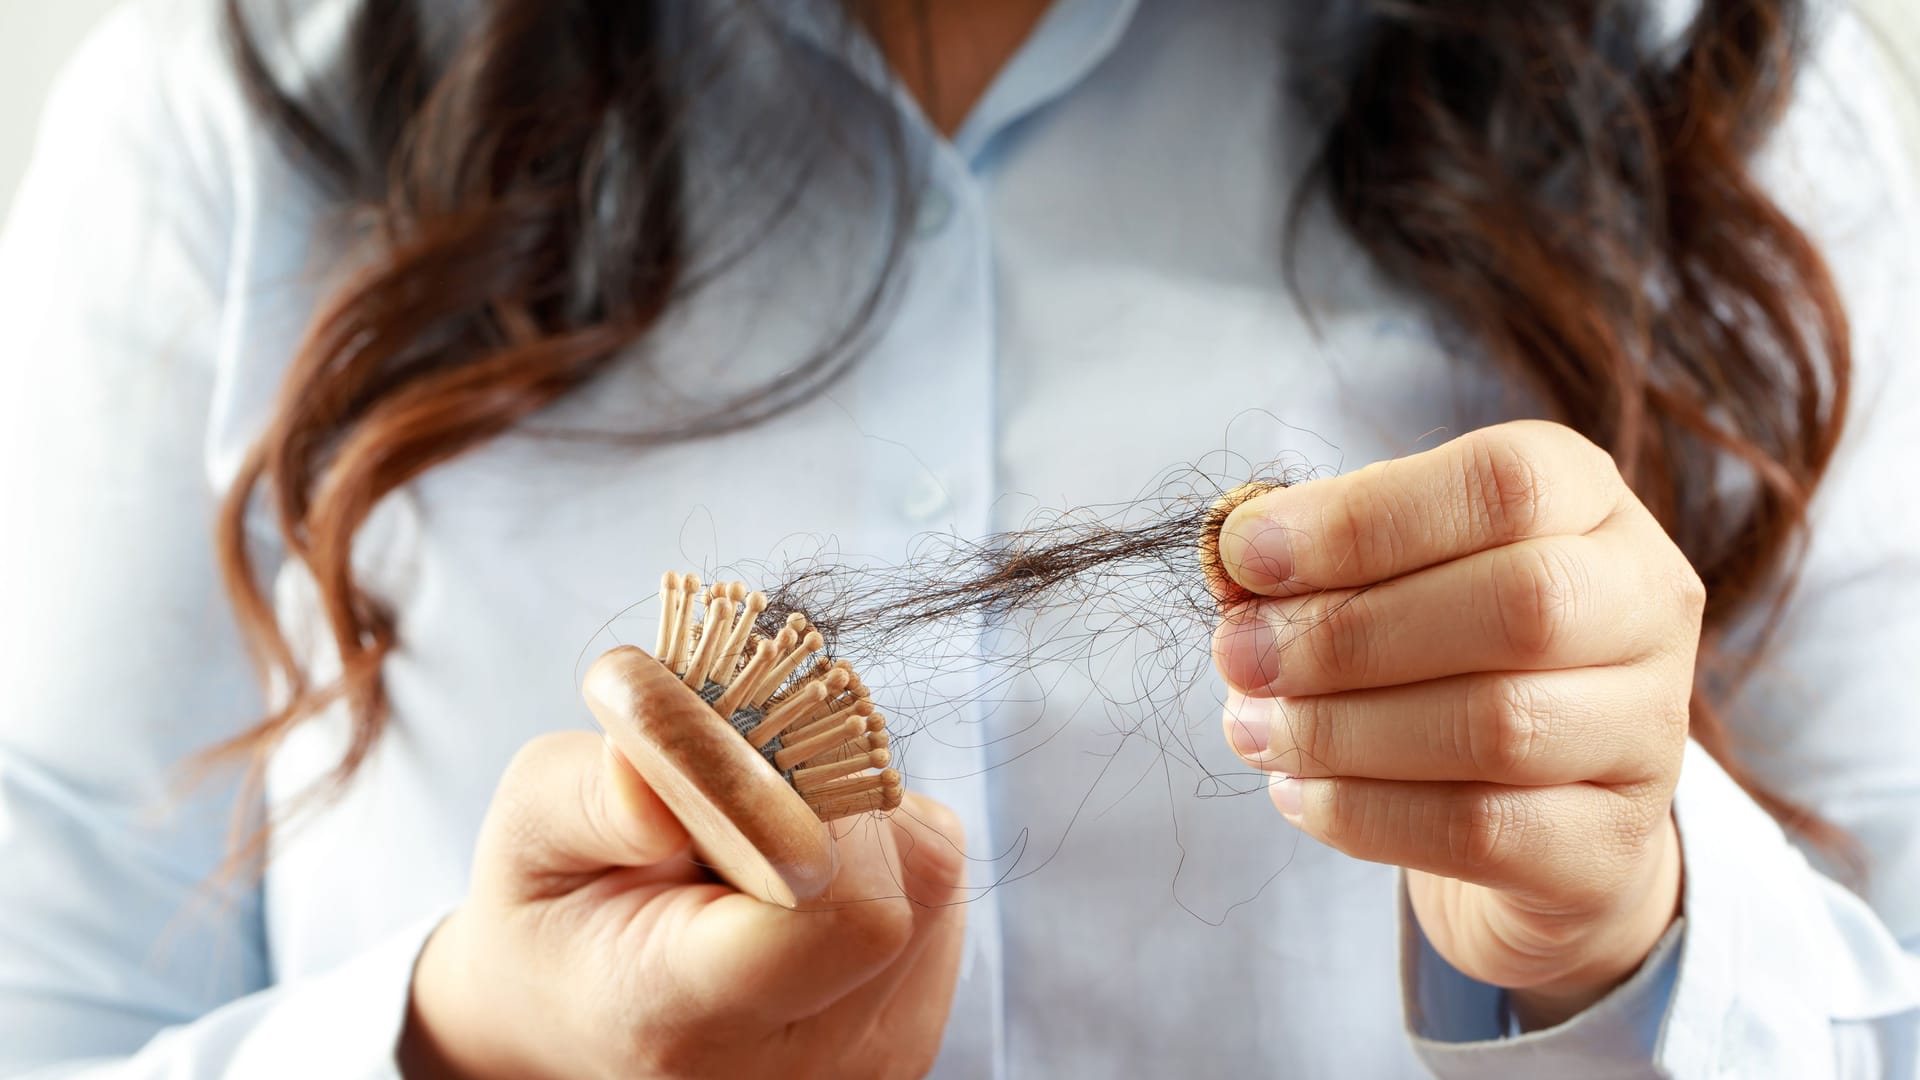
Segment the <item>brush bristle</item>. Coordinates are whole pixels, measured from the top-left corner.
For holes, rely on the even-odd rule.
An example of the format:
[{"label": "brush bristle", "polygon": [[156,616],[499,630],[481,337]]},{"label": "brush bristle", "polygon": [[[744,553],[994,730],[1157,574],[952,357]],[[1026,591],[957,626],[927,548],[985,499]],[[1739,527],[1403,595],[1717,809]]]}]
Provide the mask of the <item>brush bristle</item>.
[{"label": "brush bristle", "polygon": [[655,656],[695,690],[785,778],[823,821],[896,808],[904,795],[901,776],[894,768],[884,718],[874,709],[868,690],[848,664],[821,656],[807,663],[826,643],[801,613],[791,613],[771,638],[753,628],[769,603],[764,593],[749,591],[743,582],[715,583],[703,590],[698,575],[668,573],[661,582],[662,618]]}]

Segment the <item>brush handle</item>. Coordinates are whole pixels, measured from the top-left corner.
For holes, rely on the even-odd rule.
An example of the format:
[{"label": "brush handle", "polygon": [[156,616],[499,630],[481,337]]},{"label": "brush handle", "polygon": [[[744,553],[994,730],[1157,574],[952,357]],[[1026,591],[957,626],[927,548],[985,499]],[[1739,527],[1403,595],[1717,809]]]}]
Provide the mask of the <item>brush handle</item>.
[{"label": "brush handle", "polygon": [[784,778],[694,691],[662,664],[639,648],[623,645],[600,656],[586,674],[582,690],[592,715],[626,758],[685,826],[694,843],[694,858],[740,891],[788,908],[819,898],[828,888],[834,873],[832,839],[827,827]]}]

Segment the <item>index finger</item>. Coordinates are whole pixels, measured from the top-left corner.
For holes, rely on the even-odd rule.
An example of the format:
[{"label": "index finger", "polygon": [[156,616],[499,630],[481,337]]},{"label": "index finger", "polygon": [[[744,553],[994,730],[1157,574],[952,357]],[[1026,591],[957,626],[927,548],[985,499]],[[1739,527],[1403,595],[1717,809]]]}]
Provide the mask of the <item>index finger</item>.
[{"label": "index finger", "polygon": [[1274,596],[1372,584],[1531,537],[1586,534],[1607,520],[1631,497],[1609,455],[1569,428],[1542,421],[1516,421],[1471,432],[1429,451],[1367,466],[1353,473],[1274,490],[1243,502],[1227,516],[1218,541],[1222,569],[1238,584],[1257,595]]}]

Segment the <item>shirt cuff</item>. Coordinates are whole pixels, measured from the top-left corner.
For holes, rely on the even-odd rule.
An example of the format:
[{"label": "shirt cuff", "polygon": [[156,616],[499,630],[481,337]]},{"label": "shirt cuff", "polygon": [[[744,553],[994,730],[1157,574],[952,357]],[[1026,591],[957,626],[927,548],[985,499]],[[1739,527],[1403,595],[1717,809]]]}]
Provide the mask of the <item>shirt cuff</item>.
[{"label": "shirt cuff", "polygon": [[1556,1028],[1508,1037],[1505,992],[1466,977],[1444,961],[1422,934],[1402,893],[1402,999],[1414,1050],[1439,1077],[1521,1077],[1571,1071],[1581,1076],[1660,1075],[1686,1078],[1729,1075],[1817,1076],[1831,1073],[1835,1059],[1834,1022],[1890,1015],[1914,1006],[1915,983],[1888,975],[1886,958],[1902,956],[1901,949],[1861,900],[1820,875],[1773,821],[1697,744],[1689,744],[1673,802],[1684,860],[1683,915],[1632,978],[1593,1007]]},{"label": "shirt cuff", "polygon": [[1413,1047],[1427,1069],[1439,1078],[1538,1078],[1550,1067],[1578,1063],[1581,1077],[1646,1076],[1675,990],[1685,926],[1680,919],[1661,938],[1638,970],[1626,981],[1583,1012],[1556,1027],[1513,1035],[1506,991],[1463,975],[1436,952],[1419,927],[1403,888],[1401,933],[1403,1005]]},{"label": "shirt cuff", "polygon": [[[243,1077],[292,1076],[399,1079],[396,1051],[409,1009],[413,968],[427,938],[444,918],[444,914],[409,925],[358,953],[337,968],[236,1001],[187,1026],[162,1033],[136,1057],[134,1064],[167,1062],[166,1075]],[[131,1074],[147,1076],[147,1069],[135,1068]]]}]

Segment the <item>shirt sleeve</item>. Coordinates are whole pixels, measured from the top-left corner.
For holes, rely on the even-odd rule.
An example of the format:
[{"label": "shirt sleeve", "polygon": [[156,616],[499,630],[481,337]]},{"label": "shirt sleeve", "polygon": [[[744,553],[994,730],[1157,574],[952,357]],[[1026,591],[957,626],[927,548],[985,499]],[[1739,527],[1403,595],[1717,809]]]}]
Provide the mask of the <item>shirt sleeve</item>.
[{"label": "shirt sleeve", "polygon": [[[1819,242],[1846,300],[1854,336],[1855,380],[1847,433],[1815,501],[1806,562],[1769,648],[1728,709],[1742,761],[1769,786],[1846,831],[1865,859],[1865,876],[1845,874],[1836,853],[1799,848],[1696,744],[1689,746],[1674,804],[1685,860],[1684,918],[1627,984],[1556,1029],[1506,1038],[1502,992],[1468,979],[1441,960],[1403,911],[1404,1005],[1417,1052],[1440,1076],[1907,1077],[1920,1075],[1920,715],[1913,706],[1912,671],[1920,649],[1920,503],[1910,497],[1915,432],[1920,432],[1920,371],[1909,354],[1920,319],[1920,225],[1913,179],[1865,28],[1848,10],[1828,8],[1794,103],[1758,169],[1781,203]],[[1736,648],[1753,642],[1756,623],[1738,631]]]},{"label": "shirt sleeve", "polygon": [[209,478],[207,430],[217,394],[216,355],[229,303],[235,177],[223,132],[240,122],[237,94],[221,104],[191,88],[219,71],[210,2],[140,2],[117,10],[67,66],[45,113],[35,157],[0,235],[0,689],[0,1072],[142,1077],[377,1075],[391,1072],[414,957],[428,927],[413,927],[322,976],[275,985],[257,884],[222,885],[230,829],[257,825],[259,806],[242,804],[233,776],[188,786],[183,766],[192,756],[249,725],[264,709],[219,585],[211,533],[216,486]]}]

